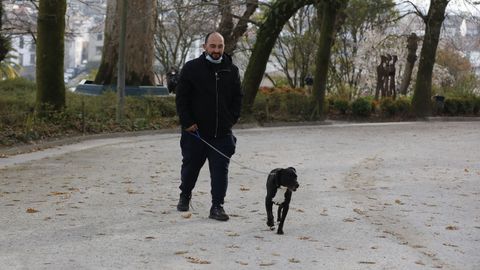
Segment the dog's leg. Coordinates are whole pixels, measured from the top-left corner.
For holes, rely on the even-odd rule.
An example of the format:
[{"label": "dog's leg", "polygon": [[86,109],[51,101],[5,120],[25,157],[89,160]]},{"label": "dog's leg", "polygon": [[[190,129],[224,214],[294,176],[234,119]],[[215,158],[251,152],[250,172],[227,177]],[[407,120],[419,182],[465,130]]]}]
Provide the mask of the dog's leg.
[{"label": "dog's leg", "polygon": [[275,229],[274,222],[273,209],[272,211],[273,205],[272,199],[268,194],[265,200],[265,203],[267,215],[267,226],[269,226],[271,230]]},{"label": "dog's leg", "polygon": [[282,210],[284,206],[284,203],[283,203],[278,206],[277,217],[277,222],[278,224],[281,220],[282,214]]},{"label": "dog's leg", "polygon": [[285,199],[284,203],[281,204],[281,213],[280,211],[280,206],[279,209],[278,215],[279,214],[278,218],[279,222],[277,232],[277,234],[281,234],[280,235],[284,234],[283,229],[284,224],[287,214],[288,214],[289,206],[291,199],[292,192],[291,191],[287,191],[285,194]]}]

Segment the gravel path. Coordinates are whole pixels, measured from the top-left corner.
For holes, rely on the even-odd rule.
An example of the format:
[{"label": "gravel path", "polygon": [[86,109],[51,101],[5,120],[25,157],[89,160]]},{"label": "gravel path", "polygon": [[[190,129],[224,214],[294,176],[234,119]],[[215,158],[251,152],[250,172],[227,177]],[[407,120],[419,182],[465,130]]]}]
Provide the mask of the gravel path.
[{"label": "gravel path", "polygon": [[[231,218],[227,223],[208,219],[210,192],[208,166],[203,169],[193,195],[192,211],[183,214],[175,210],[178,194],[180,160],[179,135],[175,133],[95,140],[0,159],[0,269],[410,269],[480,269],[480,122],[418,122],[374,124],[348,124],[242,129],[236,131],[238,142],[235,160],[264,174],[246,169],[236,164],[231,165],[229,186],[225,207]],[[294,166],[298,171],[300,187],[294,195],[284,229],[286,235],[277,235],[267,228],[264,201],[267,172],[275,168]]]}]

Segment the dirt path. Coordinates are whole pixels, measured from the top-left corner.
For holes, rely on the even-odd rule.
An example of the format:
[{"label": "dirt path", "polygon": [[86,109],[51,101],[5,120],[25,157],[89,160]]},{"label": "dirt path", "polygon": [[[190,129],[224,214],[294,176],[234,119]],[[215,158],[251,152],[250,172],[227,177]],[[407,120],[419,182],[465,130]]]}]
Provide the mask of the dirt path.
[{"label": "dirt path", "polygon": [[[312,126],[246,129],[236,131],[238,146],[235,160],[256,170],[265,171],[265,175],[232,164],[225,208],[232,218],[225,223],[207,219],[210,202],[208,169],[202,170],[192,201],[193,210],[185,214],[175,211],[178,194],[180,158],[178,134],[164,134],[135,137],[96,140],[0,159],[0,269],[437,269],[480,269],[480,257],[480,122],[417,122],[411,123]],[[295,166],[299,175],[300,188],[293,197],[282,237],[266,228],[264,204],[266,173],[273,168]]]}]

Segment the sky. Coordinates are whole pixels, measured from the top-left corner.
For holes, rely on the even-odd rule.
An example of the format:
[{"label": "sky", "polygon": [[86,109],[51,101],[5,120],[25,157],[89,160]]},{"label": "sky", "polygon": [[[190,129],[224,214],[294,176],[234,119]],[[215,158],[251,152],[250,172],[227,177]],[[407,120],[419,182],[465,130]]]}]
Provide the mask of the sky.
[{"label": "sky", "polygon": [[[447,13],[452,13],[467,12],[477,16],[480,16],[480,0],[451,0],[447,7]],[[409,1],[415,4],[419,7],[419,9],[426,13],[428,12],[428,8],[430,4],[430,0],[411,0]],[[474,6],[470,4],[468,4],[468,2],[473,3],[471,2],[475,2],[479,3]],[[397,3],[401,3],[406,1],[405,0],[396,0]],[[411,5],[404,5],[409,9],[411,9]]]}]

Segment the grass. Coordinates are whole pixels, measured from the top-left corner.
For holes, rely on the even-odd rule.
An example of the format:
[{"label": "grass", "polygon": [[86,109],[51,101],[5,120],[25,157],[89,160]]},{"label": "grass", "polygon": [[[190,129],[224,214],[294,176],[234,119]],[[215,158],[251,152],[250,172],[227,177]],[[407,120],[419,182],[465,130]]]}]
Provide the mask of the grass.
[{"label": "grass", "polygon": [[[85,96],[67,92],[65,109],[60,113],[53,114],[47,119],[36,117],[34,110],[35,100],[35,83],[21,78],[0,82],[0,147],[29,143],[54,138],[59,138],[84,134],[93,134],[132,131],[154,130],[177,127],[179,122],[176,113],[174,96],[154,97],[127,97],[125,104],[125,120],[121,123],[116,123],[116,96],[114,92],[108,92],[100,96]],[[261,88],[256,97],[252,115],[242,115],[241,123],[256,122],[287,122],[310,121],[316,105],[303,89],[293,89],[285,88]],[[399,121],[412,118],[410,99],[405,97],[394,100],[387,100],[376,101],[371,97],[362,98],[355,100],[347,100],[334,96],[327,96],[325,107],[327,118],[339,120],[380,121]],[[444,107],[440,110],[434,107],[434,112],[443,115],[480,115],[480,98],[473,95],[467,97],[447,97]],[[432,106],[437,105],[432,102]]]}]

